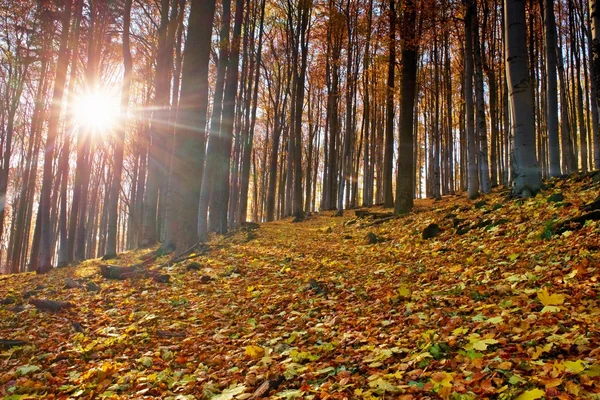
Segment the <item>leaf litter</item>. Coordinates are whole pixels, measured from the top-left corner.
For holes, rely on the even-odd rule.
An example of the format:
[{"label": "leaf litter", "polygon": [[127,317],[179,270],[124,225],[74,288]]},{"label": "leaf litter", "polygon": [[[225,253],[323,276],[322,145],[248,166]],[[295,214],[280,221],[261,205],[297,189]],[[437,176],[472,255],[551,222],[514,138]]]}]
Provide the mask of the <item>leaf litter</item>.
[{"label": "leaf litter", "polygon": [[[155,261],[170,278],[167,283],[144,277],[110,281],[99,275],[101,260],[91,260],[41,276],[25,274],[0,277],[0,337],[6,344],[0,348],[0,394],[9,399],[95,398],[240,399],[266,398],[361,399],[485,399],[600,398],[599,272],[600,224],[592,219],[569,229],[568,220],[580,217],[600,193],[593,175],[577,175],[567,180],[553,180],[538,197],[523,200],[506,198],[507,192],[497,190],[476,205],[458,196],[445,197],[442,201],[418,200],[412,214],[390,219],[388,210],[371,208],[367,216],[347,210],[342,218],[329,211],[313,215],[303,222],[292,224],[291,219],[260,225],[250,237],[245,231],[211,239],[209,251],[178,263],[170,263],[167,255]],[[125,266],[140,262],[147,250],[122,254],[115,263]],[[423,239],[422,230],[434,223],[439,227],[436,237]],[[565,195],[562,203],[545,200],[557,191]],[[364,238],[370,233],[387,240],[372,242]],[[72,307],[53,307],[69,303]]]}]

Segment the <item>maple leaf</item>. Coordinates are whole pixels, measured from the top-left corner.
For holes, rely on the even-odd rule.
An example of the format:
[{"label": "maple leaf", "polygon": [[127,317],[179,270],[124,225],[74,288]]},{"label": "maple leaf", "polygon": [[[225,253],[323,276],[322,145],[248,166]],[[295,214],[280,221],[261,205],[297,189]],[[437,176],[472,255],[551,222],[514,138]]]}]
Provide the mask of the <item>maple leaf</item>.
[{"label": "maple leaf", "polygon": [[578,374],[582,372],[586,369],[586,366],[583,360],[577,360],[575,361],[564,361],[563,363],[565,367],[566,372],[574,374]]},{"label": "maple leaf", "polygon": [[464,346],[464,350],[473,350],[485,351],[489,345],[497,344],[499,342],[495,339],[489,338],[480,338],[479,334],[474,334],[469,337],[470,343]]},{"label": "maple leaf", "polygon": [[226,389],[221,393],[211,397],[211,400],[232,400],[238,395],[242,394],[246,390],[246,386],[242,384],[238,385],[232,386]]},{"label": "maple leaf", "polygon": [[516,400],[534,400],[542,398],[545,394],[545,391],[536,388],[536,389],[529,390],[524,392],[515,399]]},{"label": "maple leaf", "polygon": [[565,300],[565,296],[560,294],[558,294],[550,295],[546,289],[543,289],[537,293],[538,298],[543,305],[546,306],[558,306],[563,304]]},{"label": "maple leaf", "polygon": [[387,381],[382,378],[378,378],[370,382],[369,381],[369,386],[374,389],[375,393],[379,394],[390,393],[396,393],[400,391],[398,387]]}]

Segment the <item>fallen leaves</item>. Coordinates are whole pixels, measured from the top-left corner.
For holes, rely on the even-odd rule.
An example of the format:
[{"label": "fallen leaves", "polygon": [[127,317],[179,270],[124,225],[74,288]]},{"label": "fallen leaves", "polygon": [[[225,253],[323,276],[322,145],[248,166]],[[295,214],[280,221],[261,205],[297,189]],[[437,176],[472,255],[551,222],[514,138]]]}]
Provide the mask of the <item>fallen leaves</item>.
[{"label": "fallen leaves", "polygon": [[[0,395],[53,398],[143,398],[217,399],[300,398],[412,399],[427,398],[456,399],[496,398],[500,399],[589,398],[600,396],[600,351],[598,295],[600,288],[600,223],[591,220],[569,235],[542,235],[549,221],[567,220],[580,214],[576,206],[594,201],[598,187],[585,182],[555,181],[571,207],[548,203],[544,197],[504,202],[502,193],[492,193],[479,207],[461,198],[444,198],[441,202],[417,201],[417,212],[398,218],[383,211],[342,219],[327,212],[292,225],[289,220],[265,224],[252,231],[256,237],[248,243],[246,231],[215,239],[205,251],[169,265],[167,255],[154,261],[170,279],[167,285],[146,274],[134,279],[104,279],[99,274],[99,259],[39,276],[25,274],[0,278],[0,337],[11,344],[0,351]],[[76,307],[52,312],[39,312],[29,298],[68,302]],[[114,262],[123,265],[136,265],[145,260],[143,252],[132,252]],[[434,240],[422,240],[422,229],[435,222],[441,230]],[[386,241],[365,242],[368,232]]]}]

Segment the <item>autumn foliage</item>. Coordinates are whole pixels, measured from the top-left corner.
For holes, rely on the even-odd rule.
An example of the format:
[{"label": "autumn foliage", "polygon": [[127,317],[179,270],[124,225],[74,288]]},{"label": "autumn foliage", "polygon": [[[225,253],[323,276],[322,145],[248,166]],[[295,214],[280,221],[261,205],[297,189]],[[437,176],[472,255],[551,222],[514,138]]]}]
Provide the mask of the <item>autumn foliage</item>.
[{"label": "autumn foliage", "polygon": [[[377,214],[389,211],[375,207],[364,213],[346,212],[344,217],[335,217],[332,211],[313,215],[298,224],[285,220],[249,227],[210,241],[207,252],[174,264],[164,255],[146,269],[152,272],[117,281],[100,276],[100,260],[90,260],[80,265],[51,271],[48,275],[21,274],[0,277],[0,393],[8,399],[41,398],[170,398],[174,399],[325,398],[560,399],[595,398],[600,395],[599,281],[600,223],[592,218],[572,226],[568,222],[584,215],[599,193],[598,173],[550,181],[540,195],[526,200],[511,198],[508,191],[497,191],[471,202],[460,196],[445,197],[440,201],[418,200],[412,214],[377,220]],[[66,302],[73,306],[50,311],[37,308],[32,298]],[[124,266],[137,264],[144,253],[125,253],[113,262]],[[435,223],[440,233],[424,240],[422,230]],[[151,278],[158,272],[171,276],[166,284]],[[370,233],[381,239],[370,245],[366,235]]]}]

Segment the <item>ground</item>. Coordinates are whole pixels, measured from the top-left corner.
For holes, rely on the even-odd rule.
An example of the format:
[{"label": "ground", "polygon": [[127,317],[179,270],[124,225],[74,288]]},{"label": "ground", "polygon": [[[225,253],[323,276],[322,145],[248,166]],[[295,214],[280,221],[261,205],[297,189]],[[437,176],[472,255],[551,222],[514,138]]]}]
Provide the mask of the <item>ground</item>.
[{"label": "ground", "polygon": [[[563,221],[586,213],[581,209],[599,195],[597,174],[553,181],[535,198],[523,200],[507,198],[508,191],[500,190],[471,202],[460,196],[449,196],[440,201],[418,200],[414,212],[400,218],[377,219],[390,210],[372,208],[372,214],[359,219],[351,209],[339,218],[332,212],[317,213],[298,223],[287,220],[264,224],[211,240],[208,252],[178,263],[168,263],[167,255],[144,269],[160,268],[160,272],[171,276],[169,283],[160,283],[142,274],[123,280],[108,280],[99,275],[100,259],[43,274],[0,276],[0,338],[24,340],[27,344],[0,349],[0,394],[9,399],[38,398],[97,398],[246,399],[250,398],[379,399],[551,399],[600,398],[600,343],[599,278],[600,224],[592,219],[581,225],[563,225]],[[74,305],[56,312],[37,309],[30,299],[65,301]],[[125,254],[111,264],[132,265],[145,255],[142,251]],[[422,230],[434,222],[442,229],[435,238],[422,239]],[[67,277],[84,285],[80,288],[65,288]],[[90,281],[96,283],[101,291],[85,290]]]}]

